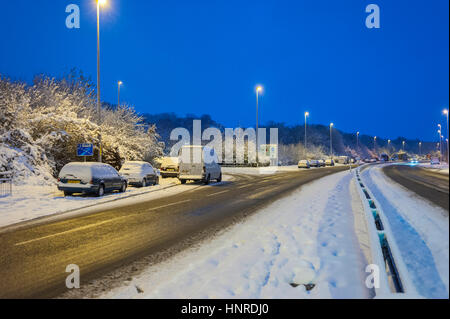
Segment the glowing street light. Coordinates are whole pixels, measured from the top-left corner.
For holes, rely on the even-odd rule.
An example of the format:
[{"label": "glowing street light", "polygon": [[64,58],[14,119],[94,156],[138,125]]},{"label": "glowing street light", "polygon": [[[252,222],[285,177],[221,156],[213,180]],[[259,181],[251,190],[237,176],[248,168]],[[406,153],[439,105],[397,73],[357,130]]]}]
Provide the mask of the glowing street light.
[{"label": "glowing street light", "polygon": [[256,152],[256,160],[257,168],[259,165],[259,158],[258,153],[259,155],[258,134],[258,127],[259,129],[258,118],[259,100],[259,95],[262,94],[263,90],[262,86],[257,86],[256,91],[256,145],[257,149]]},{"label": "glowing street light", "polygon": [[405,151],[405,143],[407,142],[403,141],[402,142],[402,150]]},{"label": "glowing street light", "polygon": [[422,156],[421,148],[422,144],[422,142],[419,142],[419,156]]},{"label": "glowing street light", "polygon": [[123,83],[122,81],[118,81],[118,107],[120,107],[120,88]]},{"label": "glowing street light", "polygon": [[[102,6],[106,4],[106,0],[97,0],[97,104],[98,122],[100,126],[101,116],[101,110],[100,101],[101,97],[100,82],[100,6]],[[102,139],[100,131],[99,133],[99,144],[98,161],[102,163]]]},{"label": "glowing street light", "polygon": [[307,117],[310,115],[309,112],[305,112],[304,116],[305,118],[305,132],[304,143],[305,155],[305,159],[307,159]]}]

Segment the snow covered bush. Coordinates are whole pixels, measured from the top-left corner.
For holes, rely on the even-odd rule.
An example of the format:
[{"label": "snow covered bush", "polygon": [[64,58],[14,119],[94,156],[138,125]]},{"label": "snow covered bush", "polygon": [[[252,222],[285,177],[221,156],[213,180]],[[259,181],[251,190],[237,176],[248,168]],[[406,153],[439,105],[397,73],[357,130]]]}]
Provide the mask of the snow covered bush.
[{"label": "snow covered bush", "polygon": [[[80,73],[72,72],[72,74],[62,79],[55,79],[43,76],[37,77],[32,85],[19,82],[13,82],[0,76],[0,171],[13,170],[16,184],[34,177],[40,182],[47,183],[55,182],[53,178],[66,163],[81,160],[76,155],[76,148],[78,143],[92,143],[98,146],[100,134],[102,140],[103,160],[117,168],[126,160],[150,160],[162,154],[155,126],[145,127],[139,126],[143,119],[130,106],[112,107],[102,106],[100,120],[96,110],[95,86]],[[96,147],[94,156],[87,159],[94,162],[97,158],[98,151]]]}]

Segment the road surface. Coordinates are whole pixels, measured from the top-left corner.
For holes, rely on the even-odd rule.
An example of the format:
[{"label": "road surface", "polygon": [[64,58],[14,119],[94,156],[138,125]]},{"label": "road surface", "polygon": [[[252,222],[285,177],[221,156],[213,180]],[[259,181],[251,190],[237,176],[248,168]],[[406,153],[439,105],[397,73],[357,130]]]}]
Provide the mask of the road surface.
[{"label": "road surface", "polygon": [[448,212],[449,208],[449,176],[435,172],[429,169],[425,169],[417,166],[403,165],[390,165],[383,168],[384,173],[393,180],[398,183],[435,204],[443,208]]},{"label": "road surface", "polygon": [[195,187],[188,191],[171,196],[104,211],[100,211],[80,216],[47,221],[43,219],[36,223],[25,223],[18,228],[0,230],[0,298],[37,298],[58,296],[67,291],[65,280],[68,275],[65,271],[68,264],[77,264],[81,269],[81,285],[149,255],[161,253],[197,234],[212,236],[214,232],[224,228],[291,192],[306,183],[333,173],[348,169],[344,167],[335,167],[296,171],[271,175],[235,176],[235,180],[214,185]]}]

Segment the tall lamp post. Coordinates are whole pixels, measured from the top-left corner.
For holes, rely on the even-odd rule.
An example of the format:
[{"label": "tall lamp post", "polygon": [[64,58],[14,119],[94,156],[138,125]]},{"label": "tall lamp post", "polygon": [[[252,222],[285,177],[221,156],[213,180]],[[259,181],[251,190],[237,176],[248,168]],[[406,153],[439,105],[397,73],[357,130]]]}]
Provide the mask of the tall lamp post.
[{"label": "tall lamp post", "polygon": [[390,149],[391,144],[391,140],[389,138],[388,141],[388,151],[391,152]]},{"label": "tall lamp post", "polygon": [[374,149],[375,155],[377,153],[376,148],[376,144],[377,136],[375,136],[374,139]]},{"label": "tall lamp post", "polygon": [[332,129],[334,125],[334,123],[330,123],[330,155],[331,159],[333,159],[333,155],[332,140]]},{"label": "tall lamp post", "polygon": [[402,143],[402,147],[403,153],[405,150],[405,143],[407,142],[403,141]]},{"label": "tall lamp post", "polygon": [[122,81],[118,81],[118,107],[120,107],[120,90],[121,86],[123,83]]},{"label": "tall lamp post", "polygon": [[422,142],[419,142],[419,154],[420,158],[422,156],[421,145],[422,147]]},{"label": "tall lamp post", "polygon": [[[100,6],[106,4],[106,0],[97,0],[97,106],[98,120],[98,124],[100,127],[101,115],[101,105],[100,101],[101,97],[100,80]],[[102,163],[102,139],[100,131],[99,133],[99,144],[98,161]]]},{"label": "tall lamp post", "polygon": [[259,127],[258,120],[259,102],[259,98],[260,92],[261,94],[263,90],[262,86],[257,86],[256,91],[256,149],[256,164],[258,168],[259,164],[259,147],[258,142],[259,144],[258,135],[258,131]]},{"label": "tall lamp post", "polygon": [[447,137],[446,141],[447,153],[447,163],[449,163],[450,161],[449,145],[448,141],[449,135],[449,112],[446,108],[444,111],[443,109],[443,114],[446,115],[447,123]]},{"label": "tall lamp post", "polygon": [[359,137],[360,133],[359,130],[356,134],[356,139],[357,149],[358,154],[359,152]]},{"label": "tall lamp post", "polygon": [[441,124],[438,124],[439,130],[437,131],[439,135],[439,140],[440,148],[439,146],[440,157],[440,161],[442,161],[442,131]]},{"label": "tall lamp post", "polygon": [[305,159],[307,159],[307,117],[309,116],[309,112],[305,112],[304,116],[305,118],[305,135],[304,139]]}]

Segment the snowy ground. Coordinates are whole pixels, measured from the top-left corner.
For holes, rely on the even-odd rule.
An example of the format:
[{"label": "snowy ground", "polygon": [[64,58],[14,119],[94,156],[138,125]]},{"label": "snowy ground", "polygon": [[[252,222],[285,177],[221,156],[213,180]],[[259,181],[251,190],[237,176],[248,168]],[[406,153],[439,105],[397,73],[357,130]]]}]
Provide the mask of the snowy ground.
[{"label": "snowy ground", "polygon": [[437,207],[394,182],[384,175],[381,170],[382,166],[374,166],[362,171],[362,177],[365,184],[371,191],[381,206],[387,218],[412,280],[419,294],[427,298],[448,298],[449,294],[449,222],[448,213],[441,208]]},{"label": "snowy ground", "polygon": [[[367,275],[364,271],[371,258],[367,245],[367,236],[362,205],[351,175],[347,172],[341,172],[324,178],[304,186],[288,197],[275,202],[247,220],[226,230],[214,239],[198,247],[187,250],[161,264],[152,266],[131,281],[125,282],[123,286],[106,293],[102,298],[369,298],[373,296],[373,292],[365,287],[364,282]],[[137,287],[144,293],[137,293]],[[291,284],[299,285],[294,288]]]}]

